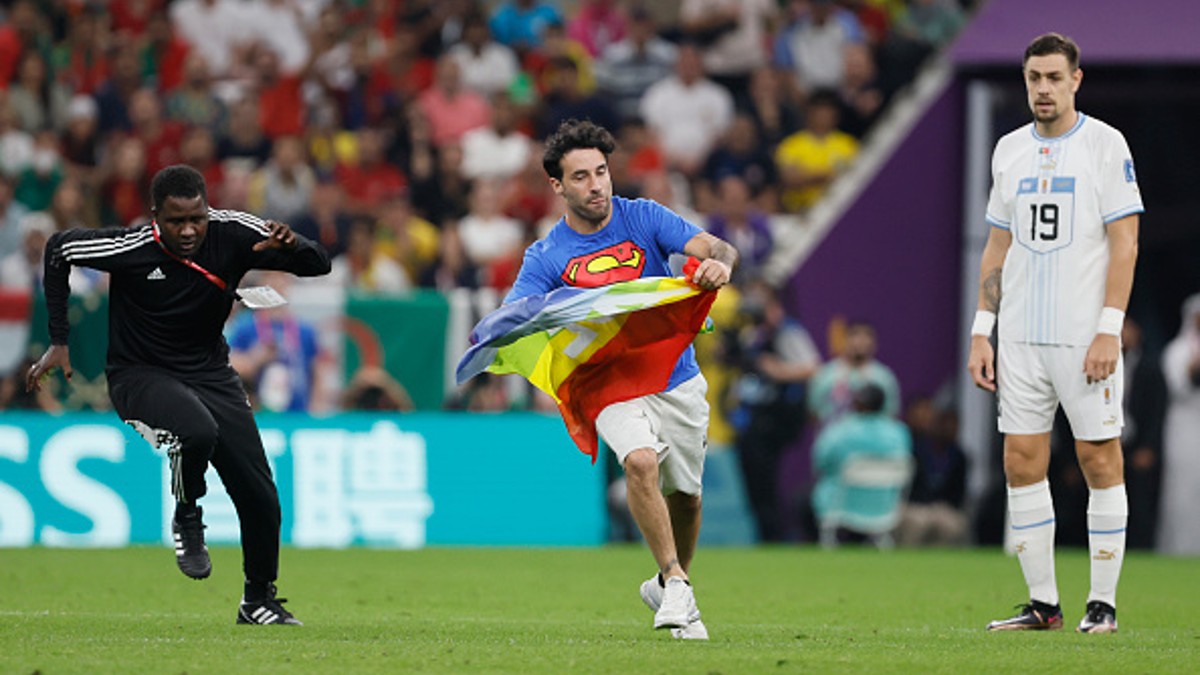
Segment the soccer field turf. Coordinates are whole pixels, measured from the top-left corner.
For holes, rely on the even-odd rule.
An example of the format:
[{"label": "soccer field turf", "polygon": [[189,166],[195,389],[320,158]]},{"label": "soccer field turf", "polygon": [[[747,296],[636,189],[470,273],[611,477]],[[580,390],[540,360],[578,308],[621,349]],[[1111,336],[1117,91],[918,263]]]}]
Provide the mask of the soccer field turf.
[{"label": "soccer field turf", "polygon": [[238,549],[214,548],[214,577],[198,583],[180,575],[167,548],[108,550],[0,549],[0,673],[122,672],[187,673],[296,672],[745,673],[816,672],[1195,672],[1200,669],[1200,625],[1191,622],[1200,601],[1200,561],[1131,554],[1121,583],[1118,635],[1074,634],[1086,600],[1088,560],[1084,551],[1059,551],[1058,570],[1068,630],[1052,633],[985,633],[984,624],[1007,614],[1024,596],[1018,563],[995,550],[881,552],[851,548],[829,551],[811,548],[701,549],[693,570],[699,604],[713,639],[709,643],[680,642],[652,628],[652,614],[639,600],[638,584],[654,570],[648,552],[635,546],[595,549],[434,549],[408,552],[369,550],[284,550],[280,591],[305,627],[234,625],[241,581]]}]

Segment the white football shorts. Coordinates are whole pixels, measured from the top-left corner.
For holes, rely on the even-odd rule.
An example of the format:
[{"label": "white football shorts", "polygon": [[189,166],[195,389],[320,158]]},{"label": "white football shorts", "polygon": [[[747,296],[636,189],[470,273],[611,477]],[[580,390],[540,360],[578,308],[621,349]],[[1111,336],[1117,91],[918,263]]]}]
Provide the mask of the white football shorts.
[{"label": "white football shorts", "polygon": [[1073,436],[1078,440],[1101,441],[1119,437],[1124,424],[1122,401],[1124,376],[1123,357],[1119,357],[1115,372],[1103,381],[1089,384],[1083,368],[1088,346],[1042,345],[1000,341],[997,358],[997,375],[999,399],[999,431],[1005,434],[1039,434],[1051,431],[1057,406],[1061,403],[1071,426]]},{"label": "white football shorts", "polygon": [[651,448],[658,454],[660,486],[664,495],[679,492],[691,495],[700,495],[709,421],[709,406],[706,400],[707,383],[703,375],[697,375],[671,390],[609,405],[597,416],[596,425],[599,435],[611,448],[621,465],[632,451],[642,448]]}]

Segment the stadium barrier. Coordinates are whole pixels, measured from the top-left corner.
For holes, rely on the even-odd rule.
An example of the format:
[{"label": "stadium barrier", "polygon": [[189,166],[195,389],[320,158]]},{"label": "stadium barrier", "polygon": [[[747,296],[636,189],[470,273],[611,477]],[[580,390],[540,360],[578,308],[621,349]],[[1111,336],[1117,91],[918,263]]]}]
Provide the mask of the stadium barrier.
[{"label": "stadium barrier", "polygon": [[[522,546],[599,545],[608,539],[604,472],[573,446],[558,416],[520,413],[489,415],[418,413],[400,416],[354,413],[321,418],[289,414],[259,415],[261,434],[278,483],[283,512],[282,542],[296,546],[336,548],[354,546],[416,548],[431,545],[509,545]],[[73,413],[60,416],[0,412],[0,546],[118,547],[133,544],[169,543],[172,506],[167,458],[111,413]],[[236,544],[240,538],[233,506],[211,467],[204,505],[208,542]]]}]

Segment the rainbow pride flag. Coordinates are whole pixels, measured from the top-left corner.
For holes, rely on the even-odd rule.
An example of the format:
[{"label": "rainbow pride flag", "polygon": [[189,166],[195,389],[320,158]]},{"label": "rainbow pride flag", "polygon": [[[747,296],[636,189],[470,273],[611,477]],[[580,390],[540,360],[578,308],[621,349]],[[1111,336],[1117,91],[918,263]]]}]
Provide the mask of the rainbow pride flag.
[{"label": "rainbow pride flag", "polygon": [[596,461],[599,445],[594,421],[606,405],[663,391],[678,358],[703,328],[718,291],[703,291],[683,278],[649,277],[592,288],[562,287],[544,295],[527,297],[503,306],[484,317],[472,331],[470,347],[459,362],[456,373],[459,385],[483,372],[520,374],[556,400],[568,431],[580,450]]}]

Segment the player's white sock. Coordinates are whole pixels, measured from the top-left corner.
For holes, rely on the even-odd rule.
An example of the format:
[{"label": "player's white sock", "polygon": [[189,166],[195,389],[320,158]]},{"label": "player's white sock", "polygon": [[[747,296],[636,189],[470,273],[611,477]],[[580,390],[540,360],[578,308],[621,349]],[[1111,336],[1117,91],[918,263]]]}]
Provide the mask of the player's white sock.
[{"label": "player's white sock", "polygon": [[1102,601],[1115,608],[1115,597],[1124,555],[1128,514],[1128,505],[1125,485],[1121,484],[1109,488],[1091,489],[1087,514],[1088,533],[1091,562],[1091,588],[1088,601]]},{"label": "player's white sock", "polygon": [[1055,528],[1055,516],[1048,479],[1032,485],[1015,488],[1008,486],[1008,501],[1013,540],[1023,573],[1030,591],[1030,598],[1051,605],[1059,605],[1059,597],[1056,582],[1054,556]]}]

